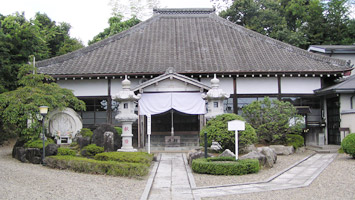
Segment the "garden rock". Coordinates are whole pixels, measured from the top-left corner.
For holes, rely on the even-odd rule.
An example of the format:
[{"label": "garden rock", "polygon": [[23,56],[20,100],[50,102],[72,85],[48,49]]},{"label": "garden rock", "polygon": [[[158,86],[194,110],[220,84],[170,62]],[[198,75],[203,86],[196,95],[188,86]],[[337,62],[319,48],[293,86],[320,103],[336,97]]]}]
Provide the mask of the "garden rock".
[{"label": "garden rock", "polygon": [[76,138],[77,144],[79,145],[80,149],[81,149],[86,146],[90,144],[91,143],[90,139],[91,141],[90,137],[85,137],[79,136],[77,137]]},{"label": "garden rock", "polygon": [[217,142],[213,141],[211,147],[209,148],[213,151],[217,152],[221,150],[222,149],[221,145]]},{"label": "garden rock", "polygon": [[15,147],[13,150],[13,157],[22,162],[26,162],[26,152],[25,148],[21,147]]},{"label": "garden rock", "polygon": [[301,148],[297,148],[295,151],[295,153],[302,153],[306,151],[306,148],[304,147],[299,147]]},{"label": "garden rock", "polygon": [[277,160],[277,156],[276,152],[272,149],[268,147],[261,147],[257,148],[258,152],[263,154],[264,156],[265,154],[266,160],[265,166],[269,168],[272,168],[274,164],[275,164]]},{"label": "garden rock", "polygon": [[48,156],[57,155],[57,151],[58,147],[56,144],[48,144],[45,148],[45,156]]},{"label": "garden rock", "polygon": [[36,148],[30,148],[26,149],[26,158],[30,163],[35,164],[40,164],[41,162],[41,154],[40,149]]},{"label": "garden rock", "polygon": [[115,150],[114,147],[114,133],[109,131],[108,131],[104,133],[104,151],[107,152],[113,151]]},{"label": "garden rock", "polygon": [[228,149],[226,149],[223,153],[218,156],[220,157],[235,157],[235,154]]},{"label": "garden rock", "polygon": [[276,145],[270,145],[270,148],[274,150],[275,151],[277,155],[289,155],[294,153],[294,149],[293,146]]},{"label": "garden rock", "polygon": [[256,151],[251,151],[253,152],[250,152],[247,154],[240,157],[241,160],[248,159],[258,159],[261,166],[265,166],[266,164],[266,157],[265,155],[261,153]]},{"label": "garden rock", "polygon": [[255,151],[257,151],[257,149],[254,144],[250,145],[249,145],[242,149],[241,150],[240,152],[243,153],[247,153],[245,154]]},{"label": "garden rock", "polygon": [[[194,150],[191,150],[189,151],[187,157],[189,166],[190,165],[191,165],[193,160],[199,158],[204,158],[205,154],[203,151],[192,149]],[[209,157],[213,157],[212,155],[208,153],[207,156]]]},{"label": "garden rock", "polygon": [[105,148],[105,132],[112,132],[113,134],[113,143],[114,143],[112,152],[113,151],[115,151],[120,148],[121,148],[122,144],[122,140],[120,136],[117,133],[116,129],[110,124],[100,124],[93,132],[92,140],[91,140],[93,144],[96,144],[97,146],[104,147],[105,151],[109,149],[109,148],[107,145]]},{"label": "garden rock", "polygon": [[17,140],[13,148],[12,153],[12,157],[15,158],[16,158],[16,148],[19,147],[23,147],[25,143],[24,141]]}]

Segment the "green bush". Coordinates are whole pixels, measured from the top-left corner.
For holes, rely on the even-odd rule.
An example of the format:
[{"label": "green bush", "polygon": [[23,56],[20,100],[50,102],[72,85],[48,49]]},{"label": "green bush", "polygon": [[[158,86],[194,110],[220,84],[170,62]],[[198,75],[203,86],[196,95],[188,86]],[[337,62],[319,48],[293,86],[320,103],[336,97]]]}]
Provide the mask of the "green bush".
[{"label": "green bush", "polygon": [[87,146],[86,146],[81,150],[81,154],[82,156],[93,157],[97,154],[100,153],[104,152],[104,148],[102,147],[100,147],[95,144],[91,144]]},{"label": "green bush", "polygon": [[65,156],[51,156],[45,158],[46,165],[52,168],[65,169],[74,170],[72,171],[81,172],[95,174],[102,174],[116,176],[126,176],[130,177],[139,176],[144,176],[148,174],[149,170],[149,166],[144,164],[134,163],[130,163],[111,161],[100,161],[81,157]]},{"label": "green bush", "polygon": [[[285,102],[277,100],[270,100],[267,96],[261,101],[255,101],[248,105],[243,108],[243,113],[242,115],[246,120],[255,130],[258,136],[259,142],[269,144],[287,144],[286,135],[289,134],[300,133],[304,124],[301,116],[297,114],[297,109],[289,102]],[[293,125],[291,126],[289,121],[293,121]]]},{"label": "green bush", "polygon": [[[207,122],[206,126],[202,129],[200,133],[200,137],[201,145],[204,146],[204,132],[207,131],[207,138],[208,146],[211,146],[212,140],[217,142],[221,145],[223,149],[229,149],[233,152],[235,152],[235,131],[228,131],[228,121],[235,120],[239,120],[246,121],[242,117],[235,114],[222,114],[224,115],[219,115],[212,119]],[[245,125],[245,131],[238,131],[238,137],[239,151],[248,145],[253,144],[257,141],[256,133],[253,127],[247,123]]]},{"label": "green bush", "polygon": [[[43,140],[41,139],[35,139],[37,140],[32,140],[25,143],[24,147],[27,148],[37,148],[42,149],[43,147]],[[47,139],[45,142],[45,146],[47,146],[49,144],[54,144],[54,141],[52,139],[48,138]]]},{"label": "green bush", "polygon": [[57,151],[58,151],[57,154],[58,155],[64,155],[62,156],[66,155],[71,156],[76,156],[76,151],[73,150],[68,148],[59,147]]},{"label": "green bush", "polygon": [[257,173],[260,169],[259,165],[259,161],[256,159],[252,159],[240,160],[236,161],[234,157],[212,157],[210,158],[202,158],[196,159],[192,161],[192,170],[197,173],[203,174],[222,175],[243,175],[253,173]]},{"label": "green bush", "polygon": [[341,147],[345,153],[351,155],[354,159],[355,157],[355,133],[350,133],[352,134],[347,135],[343,140],[341,143]]},{"label": "green bush", "polygon": [[129,162],[130,163],[140,163],[150,165],[151,162],[153,158],[153,155],[145,152],[105,152],[103,153],[95,154],[97,155],[93,158],[96,160],[107,161]]},{"label": "green bush", "polygon": [[93,133],[90,129],[86,128],[82,128],[80,131],[80,135],[83,137],[90,137],[91,138],[93,134]]},{"label": "green bush", "polygon": [[287,136],[286,134],[287,143],[290,147],[292,145],[295,149],[299,149],[297,148],[304,146],[304,138],[300,135],[292,134],[288,134]]},{"label": "green bush", "polygon": [[120,137],[122,133],[122,128],[120,127],[114,127],[117,132],[117,133]]}]

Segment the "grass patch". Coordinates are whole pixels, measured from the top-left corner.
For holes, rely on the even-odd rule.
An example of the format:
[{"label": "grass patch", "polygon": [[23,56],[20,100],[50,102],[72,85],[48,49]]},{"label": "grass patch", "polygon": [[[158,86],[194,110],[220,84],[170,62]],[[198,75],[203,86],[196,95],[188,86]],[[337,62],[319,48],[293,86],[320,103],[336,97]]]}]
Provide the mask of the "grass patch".
[{"label": "grass patch", "polygon": [[97,155],[93,158],[96,160],[105,161],[116,161],[121,162],[138,163],[147,164],[149,167],[154,155],[143,152],[105,152],[103,153],[95,154]]},{"label": "grass patch", "polygon": [[51,157],[46,157],[45,161],[47,165],[52,168],[65,169],[74,170],[72,171],[94,174],[103,174],[115,176],[122,176],[131,177],[144,176],[148,174],[149,170],[149,166],[145,164],[136,163],[132,163],[112,161],[100,161],[81,157],[65,156],[49,156]]},{"label": "grass patch", "polygon": [[240,160],[236,161],[234,157],[212,157],[210,158],[201,158],[193,160],[192,165],[192,170],[196,173],[204,174],[221,175],[243,175],[253,173],[257,173],[260,169],[259,165],[259,161],[256,159],[252,159]]}]

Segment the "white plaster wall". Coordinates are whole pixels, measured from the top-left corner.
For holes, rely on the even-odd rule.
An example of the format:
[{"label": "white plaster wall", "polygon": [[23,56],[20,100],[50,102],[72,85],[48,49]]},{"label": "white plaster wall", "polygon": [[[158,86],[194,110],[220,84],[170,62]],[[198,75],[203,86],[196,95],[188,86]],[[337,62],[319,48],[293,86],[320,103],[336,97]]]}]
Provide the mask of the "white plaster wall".
[{"label": "white plaster wall", "polygon": [[281,93],[286,94],[314,94],[313,90],[320,89],[321,87],[321,81],[320,77],[282,77],[281,80]]},{"label": "white plaster wall", "polygon": [[[223,77],[218,77],[218,78],[220,81],[220,88],[224,90],[224,92],[229,93],[227,94],[232,94],[234,93],[233,88],[233,78],[225,77],[221,78]],[[201,80],[200,82],[206,85],[211,86],[211,82],[210,81],[214,78],[212,77],[208,78],[201,78]]]},{"label": "white plaster wall", "polygon": [[[116,94],[120,91],[122,90],[122,84],[121,84],[124,79],[125,78],[119,79],[121,78],[114,78],[116,79],[111,79],[111,95],[115,95]],[[141,79],[135,79],[133,78],[128,80],[132,81],[131,82],[131,89],[132,89],[137,86],[139,85],[139,80]]]},{"label": "white plaster wall", "polygon": [[[340,97],[340,111],[349,110],[351,109],[351,98],[354,94],[341,94]],[[353,98],[353,109],[355,109],[355,95]]]},{"label": "white plaster wall", "polygon": [[190,84],[186,84],[185,82],[175,79],[166,79],[161,81],[156,84],[151,85],[145,88],[144,87],[144,92],[158,92],[177,91],[200,91],[200,88]]},{"label": "white plaster wall", "polygon": [[350,129],[350,133],[355,133],[355,111],[354,109],[353,113],[341,114],[341,125],[340,123],[341,128],[348,128]]},{"label": "white plaster wall", "polygon": [[87,80],[82,80],[78,79],[80,80],[61,80],[57,81],[58,85],[63,88],[66,88],[72,90],[75,96],[107,96],[108,94],[108,80],[104,79],[98,79],[100,80],[95,79]]},{"label": "white plaster wall", "polygon": [[237,94],[277,94],[278,92],[278,83],[277,78],[271,77],[273,78],[267,77],[261,77],[263,78],[257,77],[253,77],[255,78],[238,78],[236,79],[237,83]]}]

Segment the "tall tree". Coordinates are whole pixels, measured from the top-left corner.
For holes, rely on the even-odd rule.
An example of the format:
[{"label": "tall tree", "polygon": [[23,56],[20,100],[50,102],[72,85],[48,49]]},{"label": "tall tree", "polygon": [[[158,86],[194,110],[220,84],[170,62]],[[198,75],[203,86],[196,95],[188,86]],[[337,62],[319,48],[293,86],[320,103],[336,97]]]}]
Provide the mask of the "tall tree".
[{"label": "tall tree", "polygon": [[102,40],[108,37],[123,31],[128,29],[137,24],[140,23],[140,20],[135,17],[132,17],[131,19],[124,21],[122,21],[122,16],[116,14],[108,20],[109,24],[109,27],[107,28],[102,32],[97,35],[90,41],[87,43],[90,45],[97,42]]},{"label": "tall tree", "polygon": [[16,89],[18,85],[17,82],[17,75],[21,66],[29,61],[29,56],[35,56],[36,60],[42,60],[66,53],[77,49],[83,47],[81,42],[69,36],[70,25],[66,23],[62,23],[56,26],[56,22],[51,20],[46,14],[37,13],[34,19],[28,20],[25,18],[24,13],[14,13],[16,14],[6,16],[0,15],[0,92],[8,91]]}]

